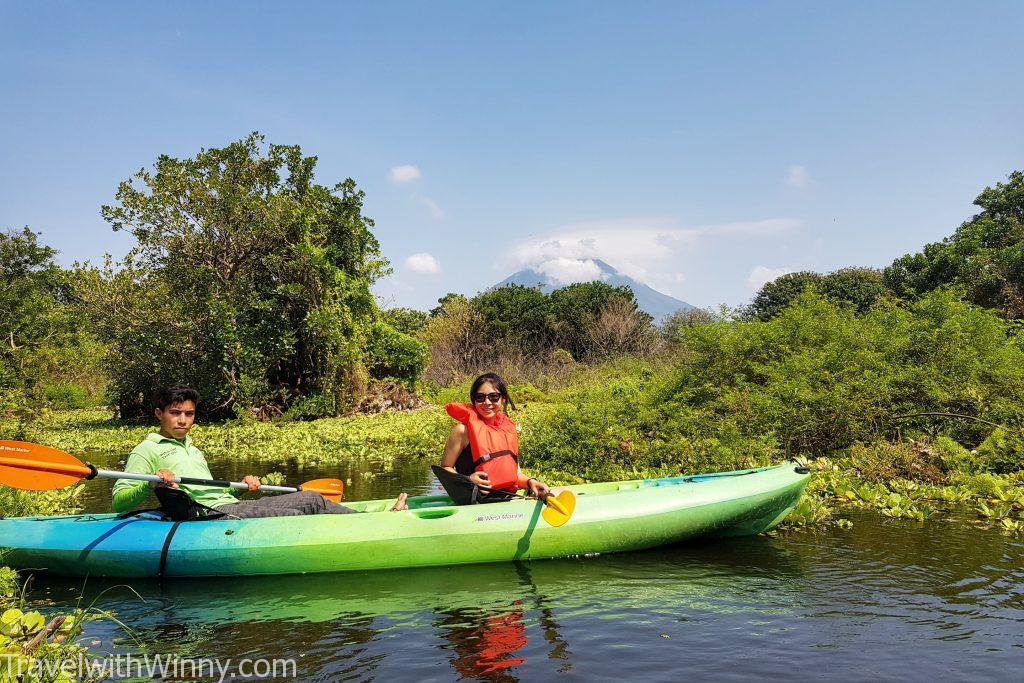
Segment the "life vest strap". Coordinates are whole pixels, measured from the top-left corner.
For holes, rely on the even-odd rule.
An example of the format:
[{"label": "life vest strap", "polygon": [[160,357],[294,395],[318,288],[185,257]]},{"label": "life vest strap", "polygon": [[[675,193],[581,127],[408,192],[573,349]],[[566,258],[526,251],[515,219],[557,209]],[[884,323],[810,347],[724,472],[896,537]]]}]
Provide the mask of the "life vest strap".
[{"label": "life vest strap", "polygon": [[511,456],[514,460],[519,461],[516,453],[510,450],[502,450],[493,453],[487,454],[473,461],[474,468],[476,468],[483,464],[503,456]]}]

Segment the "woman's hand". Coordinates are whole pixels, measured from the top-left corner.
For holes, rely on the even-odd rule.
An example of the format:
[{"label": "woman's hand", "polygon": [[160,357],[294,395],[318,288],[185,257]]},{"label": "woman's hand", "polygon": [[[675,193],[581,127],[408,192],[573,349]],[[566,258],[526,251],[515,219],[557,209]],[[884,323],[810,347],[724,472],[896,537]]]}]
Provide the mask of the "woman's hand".
[{"label": "woman's hand", "polygon": [[149,482],[150,487],[155,488],[165,486],[172,488],[180,488],[175,480],[176,476],[174,472],[168,469],[161,469],[154,473],[161,478],[163,482]]},{"label": "woman's hand", "polygon": [[251,492],[258,490],[261,485],[260,479],[258,477],[251,475],[247,475],[241,481],[249,486],[248,491]]},{"label": "woman's hand", "polygon": [[482,471],[480,472],[474,472],[473,474],[469,475],[469,479],[477,486],[490,487],[489,477],[487,473]]},{"label": "woman's hand", "polygon": [[536,479],[532,478],[528,480],[528,486],[531,493],[534,497],[540,498],[549,494],[550,494],[550,490],[547,485]]}]

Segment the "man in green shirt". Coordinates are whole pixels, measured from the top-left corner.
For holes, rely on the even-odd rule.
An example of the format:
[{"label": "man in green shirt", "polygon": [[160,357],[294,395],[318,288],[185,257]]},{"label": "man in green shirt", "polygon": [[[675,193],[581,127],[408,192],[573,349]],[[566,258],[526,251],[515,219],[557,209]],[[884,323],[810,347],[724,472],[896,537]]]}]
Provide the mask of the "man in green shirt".
[{"label": "man in green shirt", "polygon": [[[176,476],[209,479],[213,479],[203,453],[195,447],[188,433],[193,426],[199,397],[194,389],[182,386],[172,386],[157,392],[155,414],[160,423],[160,432],[151,434],[131,452],[125,467],[127,472],[159,475],[164,483],[154,484],[124,479],[117,480],[113,488],[113,509],[117,512],[127,512],[146,500],[154,487],[167,486],[183,490],[197,503],[233,517],[246,518],[287,516],[311,514],[348,514],[356,511],[328,500],[318,493],[304,491],[252,500],[238,500],[244,492],[228,487],[180,485],[174,481]],[[252,492],[257,490],[262,482],[256,477],[248,474],[243,480]],[[406,509],[407,494],[402,493],[392,510]]]}]

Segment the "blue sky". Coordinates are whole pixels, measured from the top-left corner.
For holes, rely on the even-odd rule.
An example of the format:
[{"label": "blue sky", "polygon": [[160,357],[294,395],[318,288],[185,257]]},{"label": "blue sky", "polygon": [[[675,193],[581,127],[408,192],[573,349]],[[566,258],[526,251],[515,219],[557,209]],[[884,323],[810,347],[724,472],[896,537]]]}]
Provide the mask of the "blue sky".
[{"label": "blue sky", "polygon": [[266,3],[68,3],[0,1],[0,228],[32,227],[69,262],[125,253],[130,237],[112,231],[98,214],[122,180],[163,153],[184,157],[259,130],[272,142],[296,144],[319,157],[318,179],[326,185],[350,176],[367,192],[366,212],[396,273],[375,287],[384,304],[428,308],[447,291],[475,293],[529,264],[563,281],[586,277],[590,258],[600,258],[663,291],[700,306],[745,303],[763,279],[791,269],[829,270],[850,265],[879,266],[948,234],[974,211],[971,202],[980,190],[1024,165],[1024,2],[848,2]]}]

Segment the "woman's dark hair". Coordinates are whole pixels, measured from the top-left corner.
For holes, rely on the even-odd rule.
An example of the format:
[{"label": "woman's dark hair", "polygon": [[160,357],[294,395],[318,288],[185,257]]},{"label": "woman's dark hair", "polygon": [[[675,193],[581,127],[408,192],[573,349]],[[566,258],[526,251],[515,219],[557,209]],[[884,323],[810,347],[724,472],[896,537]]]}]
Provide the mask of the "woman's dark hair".
[{"label": "woman's dark hair", "polygon": [[470,402],[474,402],[475,396],[481,386],[485,383],[491,383],[495,385],[509,409],[515,410],[515,406],[510,397],[508,392],[507,385],[504,379],[495,373],[489,372],[481,375],[474,380],[470,390]]},{"label": "woman's dark hair", "polygon": [[184,385],[172,385],[159,390],[154,394],[153,401],[153,407],[164,410],[169,406],[186,401],[191,401],[197,405],[199,402],[199,393],[194,389]]}]

